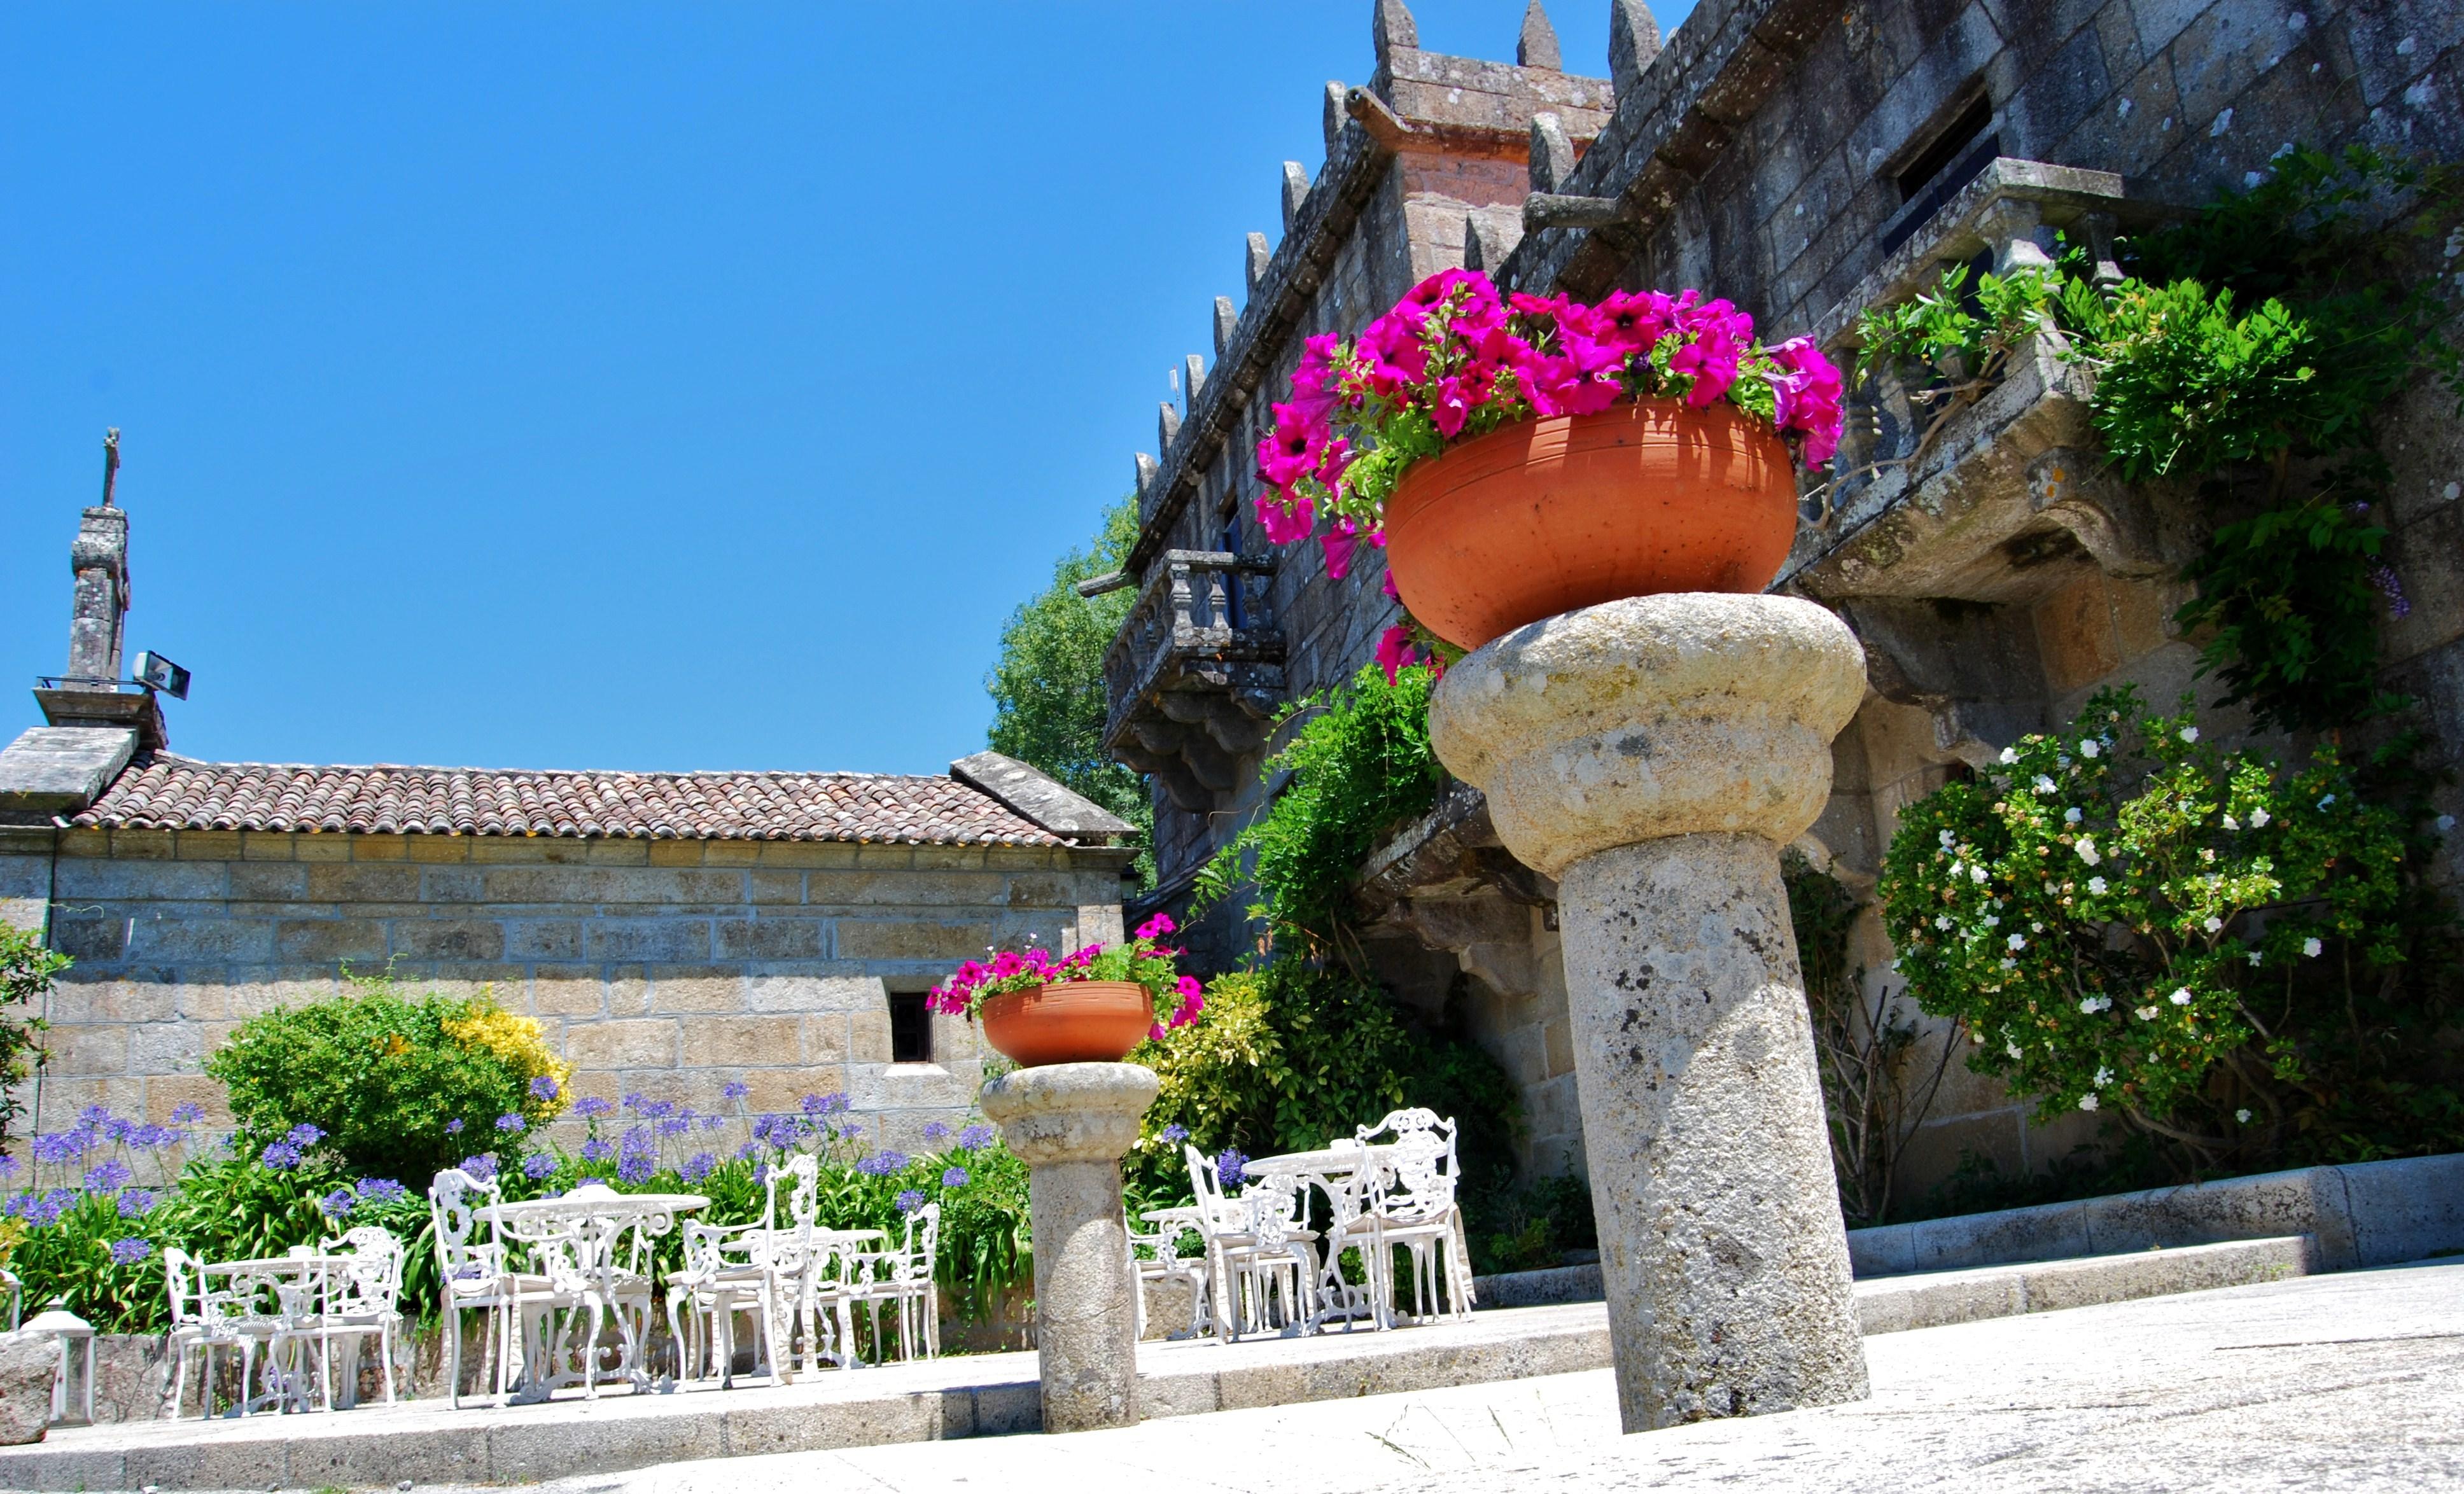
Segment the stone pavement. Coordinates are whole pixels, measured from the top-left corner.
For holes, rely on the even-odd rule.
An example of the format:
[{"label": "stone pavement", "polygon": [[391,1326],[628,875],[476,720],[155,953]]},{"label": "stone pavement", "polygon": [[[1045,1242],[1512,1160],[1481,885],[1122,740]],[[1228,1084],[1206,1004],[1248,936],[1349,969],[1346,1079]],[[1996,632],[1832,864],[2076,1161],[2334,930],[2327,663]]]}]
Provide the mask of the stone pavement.
[{"label": "stone pavement", "polygon": [[1187,1494],[1302,1488],[1563,1491],[1719,1487],[1768,1491],[2042,1490],[2084,1494],[2104,1490],[2399,1490],[2464,1488],[2464,1262],[2438,1262],[1904,1331],[1865,1340],[1875,1395],[1860,1403],[1620,1437],[1613,1379],[1606,1369],[1485,1385],[1215,1414],[1101,1432],[731,1459],[546,1483],[542,1494],[759,1494],[767,1490],[930,1491],[1156,1488]]}]

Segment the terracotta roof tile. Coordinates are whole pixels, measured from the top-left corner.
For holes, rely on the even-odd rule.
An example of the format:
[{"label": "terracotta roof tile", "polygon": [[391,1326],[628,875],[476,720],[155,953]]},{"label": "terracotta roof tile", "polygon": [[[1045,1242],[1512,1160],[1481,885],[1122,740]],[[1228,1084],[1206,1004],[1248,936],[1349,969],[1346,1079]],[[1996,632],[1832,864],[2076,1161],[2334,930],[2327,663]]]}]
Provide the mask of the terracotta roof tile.
[{"label": "terracotta roof tile", "polygon": [[1056,846],[1068,843],[991,797],[944,776],[769,772],[719,773],[531,772],[388,765],[348,766],[202,762],[159,753],[133,761],[93,805],[72,819],[77,826],[132,829],[308,831],[677,839],[816,841]]}]

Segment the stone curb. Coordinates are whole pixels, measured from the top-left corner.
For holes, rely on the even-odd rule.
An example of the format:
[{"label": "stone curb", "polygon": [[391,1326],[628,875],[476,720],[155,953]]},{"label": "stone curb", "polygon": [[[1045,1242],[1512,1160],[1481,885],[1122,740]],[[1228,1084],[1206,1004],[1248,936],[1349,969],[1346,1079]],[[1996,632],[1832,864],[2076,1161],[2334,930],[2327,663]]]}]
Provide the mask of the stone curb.
[{"label": "stone curb", "polygon": [[2304,1236],[2150,1250],[2130,1254],[1862,1281],[1857,1284],[1856,1298],[1862,1331],[1869,1335],[2273,1281],[2319,1273],[2321,1265],[2317,1240]]}]

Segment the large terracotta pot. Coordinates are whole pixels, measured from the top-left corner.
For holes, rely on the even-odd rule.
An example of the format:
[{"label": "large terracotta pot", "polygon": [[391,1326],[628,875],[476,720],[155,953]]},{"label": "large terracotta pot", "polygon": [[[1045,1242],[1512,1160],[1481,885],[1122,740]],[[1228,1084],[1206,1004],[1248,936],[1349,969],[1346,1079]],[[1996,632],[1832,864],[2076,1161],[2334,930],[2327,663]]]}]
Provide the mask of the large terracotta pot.
[{"label": "large terracotta pot", "polygon": [[1387,557],[1397,588],[1413,616],[1444,640],[1468,649],[1541,618],[1626,597],[1679,591],[1760,592],[1771,582],[1790,550],[1797,520],[1795,478],[1788,447],[1771,429],[1723,401],[1699,411],[1669,400],[1648,399],[1593,414],[1525,421],[1472,439],[1408,471],[1386,506]]},{"label": "large terracotta pot", "polygon": [[1023,1068],[1074,1062],[1118,1062],[1148,1036],[1156,1019],[1152,999],[1145,987],[1129,981],[1074,981],[987,997],[979,1011],[985,1038],[994,1048]]}]

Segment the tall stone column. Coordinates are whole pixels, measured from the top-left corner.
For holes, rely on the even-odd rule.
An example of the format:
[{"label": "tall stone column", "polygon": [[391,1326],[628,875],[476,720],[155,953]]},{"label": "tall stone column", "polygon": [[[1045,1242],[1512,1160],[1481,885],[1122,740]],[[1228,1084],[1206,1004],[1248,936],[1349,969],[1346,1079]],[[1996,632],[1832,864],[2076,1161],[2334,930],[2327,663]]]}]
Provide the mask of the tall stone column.
[{"label": "tall stone column", "polygon": [[1128,1425],[1138,1421],[1135,1280],[1124,1220],[1120,1160],[1138,1138],[1141,1118],[1159,1091],[1157,1077],[1143,1066],[1084,1062],[1020,1069],[985,1083],[979,1101],[984,1114],[1001,1127],[1008,1146],[1028,1165],[1043,1427],[1048,1434]]},{"label": "tall stone column", "polygon": [[1829,796],[1832,738],[1851,717],[1864,691],[1863,653],[1845,625],[1815,604],[1776,596],[1674,594],[1620,601],[1544,620],[1486,645],[1450,670],[1433,695],[1429,726],[1441,760],[1486,793],[1495,829],[1520,860],[1555,879],[1589,1173],[1599,1226],[1620,1408],[1626,1431],[1862,1398],[1867,1381],[1806,1005],[1779,866],[1779,849],[1811,826]]}]

